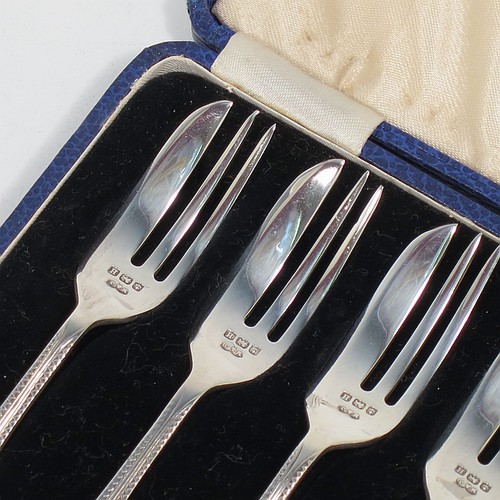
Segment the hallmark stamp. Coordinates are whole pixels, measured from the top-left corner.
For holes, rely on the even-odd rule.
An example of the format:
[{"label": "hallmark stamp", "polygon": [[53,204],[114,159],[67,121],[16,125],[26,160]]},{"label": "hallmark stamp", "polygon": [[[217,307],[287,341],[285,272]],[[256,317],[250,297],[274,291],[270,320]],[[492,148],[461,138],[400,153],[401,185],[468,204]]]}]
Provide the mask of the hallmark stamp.
[{"label": "hallmark stamp", "polygon": [[361,410],[365,408],[366,405],[367,404],[362,401],[358,399],[354,399],[353,403],[352,401],[353,406]]},{"label": "hallmark stamp", "polygon": [[110,266],[107,270],[107,273],[114,277],[119,277],[119,282],[112,280],[107,280],[106,284],[112,288],[116,289],[120,294],[126,295],[129,293],[129,289],[122,285],[121,282],[125,285],[132,285],[132,289],[137,292],[144,290],[144,285],[139,282],[134,282],[134,279],[130,276],[124,273],[121,273],[120,269],[114,266]]},{"label": "hallmark stamp", "polygon": [[232,348],[231,344],[230,344],[226,342],[223,342],[219,345],[221,345],[222,349],[229,352],[231,351],[231,346]]},{"label": "hallmark stamp", "polygon": [[465,488],[466,491],[471,495],[476,495],[478,491],[475,487],[468,483],[466,483]]},{"label": "hallmark stamp", "polygon": [[129,276],[124,274],[123,273],[120,277],[120,281],[128,285],[132,284],[133,280],[134,279]]},{"label": "hallmark stamp", "polygon": [[[482,482],[479,476],[469,471],[462,465],[458,464],[454,469],[455,473],[461,477],[456,478],[455,483],[461,488],[465,489],[468,494],[472,495],[476,495],[480,491],[487,493],[492,489],[491,485],[485,482]],[[479,490],[477,487],[479,484]]]},{"label": "hallmark stamp", "polygon": [[224,334],[224,337],[230,340],[234,340],[236,338],[236,334],[231,330],[228,329]]},{"label": "hallmark stamp", "polygon": [[338,408],[339,411],[347,415],[353,419],[355,420],[359,420],[361,418],[360,417],[359,413],[356,412],[350,408],[348,408],[342,405],[339,405]]},{"label": "hallmark stamp", "polygon": [[108,269],[108,273],[113,276],[117,277],[120,273],[119,269],[118,269],[113,266],[112,266]]},{"label": "hallmark stamp", "polygon": [[468,473],[467,479],[470,483],[474,485],[478,485],[480,482],[480,481],[479,477],[471,473],[469,475]]},{"label": "hallmark stamp", "polygon": [[250,354],[254,355],[255,356],[259,354],[261,350],[260,348],[254,345],[252,345],[249,350]]},{"label": "hallmark stamp", "polygon": [[127,295],[129,292],[129,290],[118,282],[115,281],[115,280],[109,279],[106,282],[107,285],[112,288],[117,290],[117,291],[123,295]]},{"label": "hallmark stamp", "polygon": [[245,349],[249,346],[249,342],[241,337],[238,337],[236,340],[236,344],[240,347],[244,349]]},{"label": "hallmark stamp", "polygon": [[234,356],[238,358],[242,358],[244,354],[240,351],[233,345],[227,342],[222,342],[220,345],[222,348],[224,350],[231,353]]},{"label": "hallmark stamp", "polygon": [[343,392],[340,396],[340,397],[343,401],[350,402],[352,400],[352,396],[348,393],[347,392]]},{"label": "hallmark stamp", "polygon": [[223,341],[220,345],[222,349],[232,354],[238,358],[243,358],[244,354],[244,350],[248,350],[251,355],[255,356],[259,354],[261,350],[260,348],[254,345],[250,345],[250,342],[246,339],[242,337],[237,336],[237,334],[228,328],[223,334],[223,338],[228,339]]},{"label": "hallmark stamp", "polygon": [[[378,413],[377,409],[371,406],[367,407],[367,403],[355,397],[351,394],[345,391],[340,394],[340,399],[345,402],[351,404],[357,410],[363,410],[369,416],[374,416]],[[341,404],[338,408],[341,412],[345,413],[354,418],[359,419],[362,414],[352,410],[352,416],[348,411],[346,411],[350,409],[342,405]]]}]

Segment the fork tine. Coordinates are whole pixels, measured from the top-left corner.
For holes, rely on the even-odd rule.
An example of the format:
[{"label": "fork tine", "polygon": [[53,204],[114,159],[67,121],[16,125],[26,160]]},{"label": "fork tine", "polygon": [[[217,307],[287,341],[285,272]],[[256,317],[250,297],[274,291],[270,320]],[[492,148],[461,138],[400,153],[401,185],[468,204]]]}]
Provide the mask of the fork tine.
[{"label": "fork tine", "polygon": [[135,196],[126,209],[130,217],[137,220],[136,228],[133,235],[127,234],[128,239],[134,236],[137,240],[137,247],[141,245],[173,203],[182,187],[196,166],[226,117],[232,105],[231,101],[219,101],[202,107],[187,117],[169,138],[153,161]]},{"label": "fork tine", "polygon": [[359,196],[369,176],[369,172],[365,172],[348,195],[344,200],[293,275],[273,303],[266,312],[260,321],[261,325],[270,332],[279,319],[290,306],[305,283],[318,262],[333,239]]},{"label": "fork tine", "polygon": [[266,132],[260,140],[247,160],[244,165],[235,178],[209,219],[181,259],[169,275],[170,284],[178,282],[199,257],[210,241],[237,198],[243,189],[250,176],[259,162],[267,147],[276,129],[276,125],[272,125]]},{"label": "fork tine", "polygon": [[356,222],[338,250],[318,283],[296,317],[293,322],[278,342],[282,346],[287,346],[291,344],[313,314],[342,270],[344,266],[362,235],[376,208],[381,198],[383,191],[383,186],[379,186],[374,193]]},{"label": "fork tine", "polygon": [[147,265],[151,270],[156,270],[161,264],[171,253],[191,226],[215,189],[247,135],[259,111],[255,111],[247,118],[229,144],[190,202],[173,225],[158,247],[148,259]]},{"label": "fork tine", "polygon": [[243,272],[252,292],[252,296],[246,298],[250,308],[255,304],[278,274],[286,260],[301,237],[340,174],[344,160],[327,160],[305,171],[294,181],[276,203],[263,224],[255,240],[245,261]]},{"label": "fork tine", "polygon": [[469,245],[462,255],[434,300],[416,329],[409,340],[377,385],[375,390],[379,391],[383,394],[388,394],[394,387],[410,363],[414,360],[432,331],[439,319],[442,315],[468,269],[478,248],[481,239],[481,235],[477,235]]},{"label": "fork tine", "polygon": [[492,274],[500,258],[500,245],[493,252],[482,268],[439,341],[406,391],[396,404],[400,406],[410,407],[428,383],[443,361],[449,351],[457,339],[469,318],[472,311],[483,290]]},{"label": "fork tine", "polygon": [[195,255],[199,256],[210,240],[222,221],[229,211],[242,190],[259,161],[266,150],[271,139],[276,129],[275,123],[266,132],[260,140],[229,188],[193,244],[191,248]]}]

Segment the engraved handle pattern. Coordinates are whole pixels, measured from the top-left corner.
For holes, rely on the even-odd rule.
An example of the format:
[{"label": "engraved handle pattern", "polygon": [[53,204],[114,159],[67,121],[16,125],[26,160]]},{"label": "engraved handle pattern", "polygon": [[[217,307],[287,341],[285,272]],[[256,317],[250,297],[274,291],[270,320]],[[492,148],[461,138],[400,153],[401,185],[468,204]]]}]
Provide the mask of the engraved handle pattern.
[{"label": "engraved handle pattern", "polygon": [[152,426],[110,482],[99,496],[97,500],[125,500],[129,498],[133,491],[153,462],[174,433],[182,421],[206,389],[192,391],[189,377],[180,388]]},{"label": "engraved handle pattern", "polygon": [[309,433],[294,450],[264,493],[260,500],[283,500],[287,499],[293,490],[305,474],[309,468],[317,459],[323,450],[318,450],[316,446],[311,446],[309,441],[311,434]]},{"label": "engraved handle pattern", "polygon": [[55,372],[79,338],[87,328],[80,323],[75,314],[76,309],[61,327],[29,369],[15,387],[0,408],[0,448],[2,447],[20,420]]}]

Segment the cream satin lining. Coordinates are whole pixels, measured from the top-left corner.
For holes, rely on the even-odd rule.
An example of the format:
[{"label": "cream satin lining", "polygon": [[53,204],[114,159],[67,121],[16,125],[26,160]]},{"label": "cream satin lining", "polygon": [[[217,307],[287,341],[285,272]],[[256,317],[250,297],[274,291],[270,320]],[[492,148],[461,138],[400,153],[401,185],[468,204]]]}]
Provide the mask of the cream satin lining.
[{"label": "cream satin lining", "polygon": [[384,118],[371,109],[362,105],[329,86],[306,74],[286,59],[253,38],[240,32],[235,34],[219,55],[211,68],[211,72],[222,80],[242,90],[247,94],[316,134],[358,156],[368,139]]},{"label": "cream satin lining", "polygon": [[500,0],[217,0],[214,11],[217,17],[233,29],[253,36],[316,78],[377,111],[390,122],[500,183]]}]

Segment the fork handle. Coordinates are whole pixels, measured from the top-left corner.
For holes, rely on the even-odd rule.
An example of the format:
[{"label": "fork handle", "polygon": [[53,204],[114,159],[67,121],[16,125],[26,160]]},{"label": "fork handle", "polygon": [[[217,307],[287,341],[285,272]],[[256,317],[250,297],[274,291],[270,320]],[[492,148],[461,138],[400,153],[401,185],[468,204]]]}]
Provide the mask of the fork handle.
[{"label": "fork handle", "polygon": [[323,452],[323,448],[318,442],[314,433],[310,430],[291,454],[262,496],[260,500],[286,500],[311,466]]},{"label": "fork handle", "polygon": [[175,394],[158,418],[99,496],[97,500],[127,500],[133,491],[153,462],[197,401],[209,388],[204,381],[197,377],[192,372]]},{"label": "fork handle", "polygon": [[88,323],[78,306],[70,315],[29,369],[21,379],[4,402],[0,407],[0,450],[14,429],[30,406],[60,365],[76,342],[88,328]]}]

